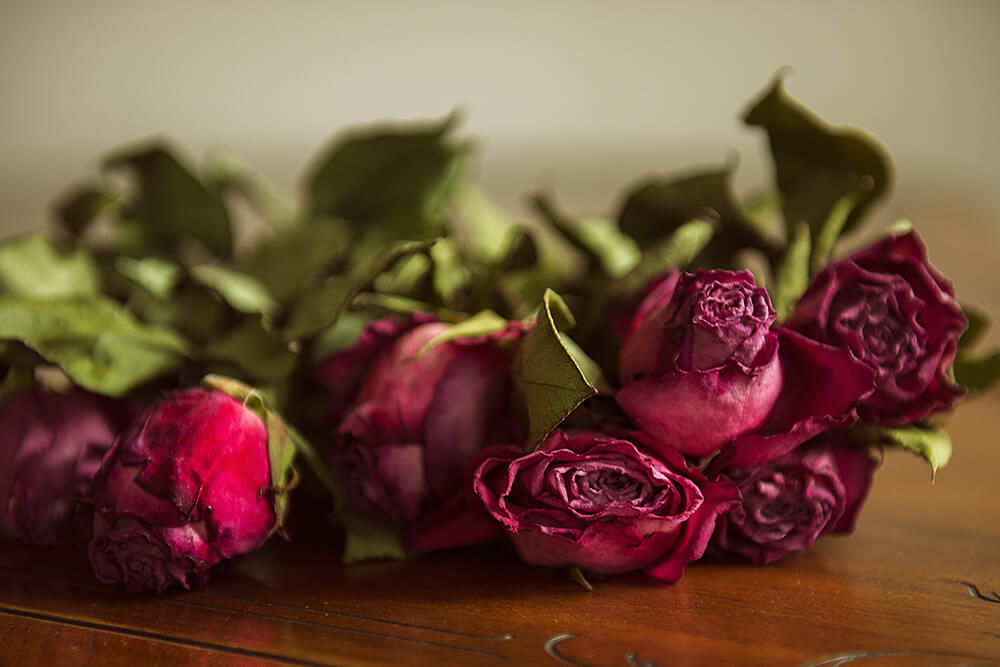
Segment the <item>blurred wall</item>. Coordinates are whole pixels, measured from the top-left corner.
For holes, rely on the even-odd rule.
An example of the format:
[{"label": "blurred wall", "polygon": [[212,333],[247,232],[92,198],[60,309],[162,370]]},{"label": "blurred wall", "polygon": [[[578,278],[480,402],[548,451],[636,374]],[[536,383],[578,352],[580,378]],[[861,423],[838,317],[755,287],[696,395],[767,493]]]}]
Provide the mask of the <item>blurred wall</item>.
[{"label": "blurred wall", "polygon": [[624,181],[644,172],[720,161],[736,152],[741,156],[740,185],[762,182],[766,175],[762,137],[740,125],[737,114],[783,64],[795,66],[788,89],[832,122],[863,126],[880,138],[896,157],[901,178],[887,214],[961,215],[1000,230],[1000,130],[1000,39],[1000,2],[902,0],[877,2],[536,2],[477,3],[465,0],[302,2],[12,2],[0,0],[0,220],[4,232],[41,226],[51,197],[88,172],[109,148],[156,133],[169,134],[196,157],[215,147],[227,147],[291,191],[303,164],[336,128],[377,118],[439,117],[458,105],[466,112],[465,131],[481,140],[480,174],[487,187],[505,203],[516,204],[521,193],[536,186],[554,187],[567,203],[594,211],[607,210]]}]

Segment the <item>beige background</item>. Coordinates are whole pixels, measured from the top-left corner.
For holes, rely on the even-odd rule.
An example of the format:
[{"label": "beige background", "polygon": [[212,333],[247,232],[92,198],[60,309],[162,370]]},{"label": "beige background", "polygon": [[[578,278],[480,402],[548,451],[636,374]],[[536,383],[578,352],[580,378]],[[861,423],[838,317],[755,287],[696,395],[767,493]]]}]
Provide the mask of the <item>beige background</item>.
[{"label": "beige background", "polygon": [[736,152],[741,157],[740,187],[761,183],[766,176],[762,137],[742,127],[736,116],[781,65],[795,65],[788,88],[831,121],[863,126],[878,136],[896,156],[900,174],[897,193],[882,215],[908,214],[923,228],[949,229],[955,216],[981,240],[974,252],[995,252],[1000,220],[1000,133],[997,126],[1000,115],[1000,2],[885,1],[881,2],[473,2],[469,0],[426,0],[419,2],[11,2],[0,0],[0,221],[7,232],[41,226],[53,195],[91,170],[106,149],[159,132],[172,136],[195,157],[224,146],[258,167],[289,193],[308,158],[338,127],[374,119],[441,116],[457,105],[466,111],[465,132],[481,139],[480,175],[488,189],[508,205],[517,205],[521,193],[537,186],[553,187],[569,203],[595,213],[610,209],[623,182],[645,172],[720,161]]}]

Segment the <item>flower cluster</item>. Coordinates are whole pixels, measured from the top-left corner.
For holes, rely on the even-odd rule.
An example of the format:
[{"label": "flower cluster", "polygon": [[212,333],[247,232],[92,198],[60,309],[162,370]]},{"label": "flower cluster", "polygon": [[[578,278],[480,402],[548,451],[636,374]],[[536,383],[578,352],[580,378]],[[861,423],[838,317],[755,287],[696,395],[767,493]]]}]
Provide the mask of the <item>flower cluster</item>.
[{"label": "flower cluster", "polygon": [[[534,565],[607,575],[640,570],[661,581],[676,582],[690,563],[704,557],[769,563],[829,535],[853,530],[872,485],[879,450],[897,447],[923,456],[934,474],[950,457],[951,444],[938,422],[968,392],[985,391],[1000,375],[996,364],[969,351],[986,324],[984,316],[959,306],[951,283],[932,267],[920,237],[905,223],[854,254],[838,254],[838,237],[856,232],[867,210],[890,188],[891,172],[881,148],[862,134],[829,128],[788,97],[778,80],[744,118],[768,133],[777,182],[770,195],[752,202],[731,195],[727,168],[631,185],[614,218],[574,217],[542,194],[532,197],[537,220],[522,224],[484,196],[464,171],[470,142],[452,139],[453,119],[427,125],[348,132],[309,168],[302,206],[291,205],[235,162],[217,159],[193,171],[164,144],[119,151],[105,165],[133,176],[75,190],[57,204],[58,229],[0,242],[0,531],[38,546],[80,550],[101,582],[139,592],[203,586],[220,564],[257,550],[275,533],[293,539],[295,513],[328,514],[345,537],[343,561],[413,556],[473,545],[496,544]],[[271,225],[268,233],[243,236],[230,199],[240,197]]]}]

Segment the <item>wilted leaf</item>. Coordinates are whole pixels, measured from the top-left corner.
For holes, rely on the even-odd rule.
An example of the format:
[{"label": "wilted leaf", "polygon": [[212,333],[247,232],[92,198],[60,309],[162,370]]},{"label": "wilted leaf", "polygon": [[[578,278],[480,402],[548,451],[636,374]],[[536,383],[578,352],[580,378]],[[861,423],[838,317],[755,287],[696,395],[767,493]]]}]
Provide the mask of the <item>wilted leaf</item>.
[{"label": "wilted leaf", "polygon": [[513,376],[527,408],[529,435],[527,445],[530,450],[539,446],[550,433],[585,400],[597,394],[597,390],[589,381],[562,340],[556,321],[560,321],[567,328],[573,324],[572,316],[562,300],[554,291],[546,290],[534,326],[522,339],[513,366]]},{"label": "wilted leaf", "polygon": [[243,267],[246,272],[261,281],[279,302],[284,302],[293,296],[307,281],[335,263],[346,254],[349,243],[348,233],[344,225],[326,224],[302,225],[283,229],[273,236],[262,241],[254,250],[250,258]]},{"label": "wilted leaf", "polygon": [[456,119],[451,115],[443,121],[400,128],[375,127],[351,131],[340,138],[319,157],[308,178],[309,209],[312,216],[340,218],[360,226],[375,223],[396,226],[397,238],[412,238],[437,229],[441,222],[451,190],[459,175],[466,149],[450,140],[448,134]]},{"label": "wilted leaf", "polygon": [[453,325],[430,340],[421,348],[419,354],[423,354],[441,344],[459,338],[472,338],[484,336],[503,331],[508,325],[508,321],[491,310],[484,310]]},{"label": "wilted leaf", "polygon": [[164,146],[155,145],[113,156],[105,163],[108,168],[128,167],[136,174],[138,187],[135,198],[129,202],[129,217],[137,221],[142,234],[153,245],[172,252],[180,240],[190,238],[197,239],[212,253],[219,256],[231,255],[233,241],[229,215],[221,197],[207,189],[205,185]]},{"label": "wilted leaf", "polygon": [[342,513],[341,517],[345,532],[345,545],[341,560],[346,565],[371,560],[394,559],[405,559],[407,554],[399,535],[399,527],[394,523],[379,520],[357,511],[350,510]]},{"label": "wilted leaf", "polygon": [[50,362],[58,365],[79,385],[100,394],[122,396],[138,385],[175,369],[187,354],[187,345],[179,336],[166,329],[142,325],[116,303],[100,297],[65,299],[41,299],[0,297],[0,339],[20,341]]},{"label": "wilted leaf", "polygon": [[99,292],[99,280],[96,266],[90,256],[81,251],[65,252],[59,250],[41,233],[13,239],[0,244],[0,293],[28,297],[62,297],[92,295]]},{"label": "wilted leaf", "polygon": [[438,240],[429,250],[430,258],[433,263],[433,271],[432,280],[435,292],[443,304],[450,307],[454,307],[460,294],[468,285],[471,279],[470,271],[464,264],[454,241],[447,237]]},{"label": "wilted leaf", "polygon": [[214,188],[235,191],[242,195],[263,218],[279,229],[289,229],[298,222],[298,213],[293,204],[280,195],[273,186],[257,174],[247,165],[232,154],[224,153],[215,153],[206,165],[206,172]]},{"label": "wilted leaf", "polygon": [[452,203],[455,213],[453,222],[456,241],[464,248],[468,248],[483,262],[493,265],[499,264],[510,252],[510,243],[513,238],[512,232],[519,231],[516,221],[510,214],[486,196],[479,188],[468,181],[464,181],[455,188]]},{"label": "wilted leaf", "polygon": [[119,273],[144,289],[151,295],[159,299],[166,299],[183,277],[183,270],[175,263],[152,257],[137,259],[123,256],[116,258],[115,267]]},{"label": "wilted leaf", "polygon": [[970,390],[979,393],[987,391],[1000,381],[1000,349],[988,355],[974,359],[964,357],[957,360],[954,364],[953,369],[956,381]]},{"label": "wilted leaf", "polygon": [[787,94],[781,78],[777,78],[770,89],[746,113],[744,119],[747,124],[762,127],[768,134],[778,187],[782,194],[785,224],[790,236],[802,221],[808,222],[813,238],[819,238],[821,228],[841,199],[847,195],[857,196],[857,202],[844,224],[844,232],[853,229],[871,206],[887,192],[891,179],[888,157],[874,139],[861,131],[831,128],[813,113]]},{"label": "wilted leaf", "polygon": [[297,361],[297,356],[289,347],[289,343],[275,338],[265,328],[260,316],[249,316],[234,329],[221,338],[210,343],[201,350],[202,356],[207,359],[224,361],[233,363],[259,382],[266,384],[286,379],[294,369]]},{"label": "wilted leaf", "polygon": [[860,434],[862,440],[869,444],[894,445],[899,446],[925,459],[930,466],[932,481],[938,470],[946,466],[950,459],[952,452],[952,445],[951,440],[947,433],[942,430],[934,428],[923,428],[919,426],[909,426],[897,428],[881,427],[866,424],[856,428],[856,433]]},{"label": "wilted leaf", "polygon": [[201,265],[193,267],[190,271],[192,276],[197,282],[210,288],[220,295],[229,305],[239,312],[269,315],[277,309],[278,304],[264,286],[252,276],[238,271],[215,265]]},{"label": "wilted leaf", "polygon": [[110,192],[98,186],[86,185],[75,189],[60,198],[55,205],[55,211],[56,217],[63,228],[76,238],[80,237],[94,220],[104,211],[111,209],[120,204],[120,199]]},{"label": "wilted leaf", "polygon": [[548,224],[562,234],[567,241],[602,268],[607,275],[613,278],[621,278],[638,264],[640,256],[640,251],[634,240],[620,231],[615,223],[607,219],[591,217],[571,217],[561,214],[549,198],[541,194],[536,194],[531,199],[534,208]]},{"label": "wilted leaf", "polygon": [[685,269],[712,239],[716,229],[710,221],[695,219],[678,226],[670,236],[655,243],[646,249],[636,267],[617,283],[612,285],[612,291],[621,296],[629,296],[643,291],[650,281],[672,269]]},{"label": "wilted leaf", "polygon": [[990,320],[988,316],[985,312],[978,309],[967,304],[962,304],[963,313],[968,321],[968,327],[961,337],[959,343],[959,348],[958,352],[959,356],[966,354],[979,342],[989,329]]},{"label": "wilted leaf", "polygon": [[808,287],[810,279],[810,229],[807,223],[803,222],[798,225],[775,270],[773,289],[770,290],[774,307],[778,314],[778,321],[782,321],[790,315],[799,299],[805,292]]}]

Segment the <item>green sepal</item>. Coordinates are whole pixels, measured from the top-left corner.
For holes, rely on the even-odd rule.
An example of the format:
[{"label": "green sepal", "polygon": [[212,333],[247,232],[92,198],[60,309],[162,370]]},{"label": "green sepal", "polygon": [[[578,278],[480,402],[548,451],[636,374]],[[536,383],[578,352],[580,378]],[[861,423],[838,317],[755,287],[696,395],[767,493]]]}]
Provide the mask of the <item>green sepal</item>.
[{"label": "green sepal", "polygon": [[921,457],[929,463],[932,483],[938,470],[947,465],[952,455],[952,442],[947,433],[940,428],[917,425],[893,428],[861,423],[851,429],[855,439],[866,445],[898,446]]},{"label": "green sepal", "polygon": [[21,297],[71,297],[95,295],[100,291],[99,277],[96,265],[90,255],[80,250],[65,252],[59,250],[42,232],[11,239],[0,244],[0,293]]},{"label": "green sepal", "polygon": [[294,465],[296,455],[300,455],[310,469],[330,493],[335,510],[339,510],[343,505],[343,494],[331,475],[328,468],[309,443],[269,405],[263,394],[258,390],[237,380],[219,375],[209,375],[202,379],[202,386],[207,389],[221,391],[238,401],[260,417],[267,429],[271,483],[269,491],[273,494],[273,503],[276,521],[272,532],[283,534],[289,508],[290,493],[297,482],[297,474]]},{"label": "green sepal", "polygon": [[356,510],[351,509],[342,511],[339,518],[345,531],[345,545],[341,560],[344,565],[373,560],[400,560],[409,557],[400,537],[401,525],[397,522],[380,520]]},{"label": "green sepal", "polygon": [[97,393],[117,397],[124,396],[137,386],[176,369],[188,353],[188,345],[179,335],[165,328],[143,325],[117,303],[103,297],[44,299],[0,297],[0,339],[20,341],[50,362],[59,366],[78,385]]},{"label": "green sepal", "polygon": [[745,113],[744,120],[749,125],[762,127],[768,134],[778,189],[782,195],[784,220],[789,237],[803,220],[808,223],[813,237],[818,239],[822,227],[840,200],[847,195],[857,196],[857,201],[842,227],[845,232],[855,228],[869,208],[887,192],[892,179],[888,158],[883,149],[872,137],[860,131],[832,128],[786,93],[782,79],[779,75],[762,97]]},{"label": "green sepal", "polygon": [[512,369],[515,384],[524,400],[528,419],[528,436],[525,449],[535,450],[557,426],[587,399],[598,393],[562,339],[560,329],[573,327],[576,321],[561,298],[551,290],[546,290],[533,327],[523,338],[516,353]]},{"label": "green sepal", "polygon": [[362,290],[373,283],[376,278],[403,257],[418,252],[425,252],[437,239],[414,242],[410,241],[398,242],[386,248],[380,256],[366,265],[355,269],[351,275],[332,277],[317,285],[301,292],[289,311],[286,324],[280,329],[282,337],[289,340],[311,336],[333,325],[342,312],[350,306],[355,296]]},{"label": "green sepal", "polygon": [[228,257],[232,254],[233,238],[229,214],[220,196],[209,190],[193,172],[181,162],[165,145],[155,144],[114,155],[104,163],[108,169],[129,168],[136,175],[138,187],[135,197],[126,205],[127,217],[137,223],[138,231],[146,245],[161,248],[169,253],[175,251],[178,244],[188,239],[197,239],[214,255]]}]

